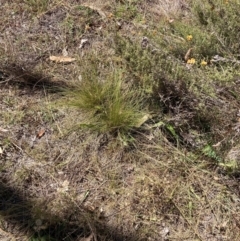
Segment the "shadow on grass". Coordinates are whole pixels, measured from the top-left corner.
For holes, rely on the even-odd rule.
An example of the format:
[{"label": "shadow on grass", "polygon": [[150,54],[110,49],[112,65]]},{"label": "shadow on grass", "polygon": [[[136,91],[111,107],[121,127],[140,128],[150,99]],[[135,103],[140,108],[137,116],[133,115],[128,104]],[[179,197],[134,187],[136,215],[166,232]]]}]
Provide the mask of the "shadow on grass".
[{"label": "shadow on grass", "polygon": [[[16,235],[24,233],[31,237],[29,240],[33,241],[58,241],[62,240],[67,241],[73,241],[86,240],[80,238],[87,237],[92,233],[92,239],[86,239],[90,241],[125,241],[138,241],[143,240],[135,234],[129,234],[119,233],[115,228],[111,227],[98,218],[96,214],[78,207],[78,209],[70,208],[68,216],[63,218],[56,215],[48,214],[48,220],[44,220],[44,227],[41,228],[41,220],[36,219],[32,213],[32,210],[36,209],[40,209],[40,213],[45,212],[44,207],[38,207],[38,205],[28,200],[27,195],[28,197],[27,191],[19,191],[0,180],[0,211],[1,219],[5,221],[10,227],[14,227],[14,235]],[[9,231],[8,227],[5,231]]]},{"label": "shadow on grass", "polygon": [[27,89],[31,91],[33,93],[36,91],[46,90],[51,93],[61,92],[63,89],[67,87],[67,86],[66,82],[60,81],[52,81],[52,78],[46,74],[43,73],[39,71],[34,70],[34,68],[30,66],[24,67],[24,65],[22,65],[8,64],[6,67],[6,65],[0,68],[0,87],[2,88],[9,85],[11,86],[15,85],[22,89]]}]

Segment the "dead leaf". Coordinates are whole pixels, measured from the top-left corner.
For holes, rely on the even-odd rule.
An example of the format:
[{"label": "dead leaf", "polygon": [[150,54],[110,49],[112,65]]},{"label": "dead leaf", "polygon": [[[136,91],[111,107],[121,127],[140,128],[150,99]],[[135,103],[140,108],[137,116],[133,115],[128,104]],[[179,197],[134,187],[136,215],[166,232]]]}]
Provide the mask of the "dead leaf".
[{"label": "dead leaf", "polygon": [[64,57],[68,56],[68,54],[67,47],[65,47],[62,51],[62,53]]},{"label": "dead leaf", "polygon": [[190,57],[191,51],[194,49],[192,48],[188,49],[188,50],[184,57],[184,60],[187,62]]},{"label": "dead leaf", "polygon": [[54,62],[61,63],[70,63],[76,60],[77,59],[65,56],[50,56],[50,60]]},{"label": "dead leaf", "polygon": [[86,209],[87,210],[91,212],[94,212],[96,209],[97,208],[92,205],[88,203],[89,204],[85,204],[84,206]]},{"label": "dead leaf", "polygon": [[136,125],[134,126],[138,128],[139,127],[143,125],[147,120],[151,118],[151,115],[147,114],[145,115],[140,119],[138,121]]},{"label": "dead leaf", "polygon": [[94,238],[93,232],[91,235],[86,238],[80,238],[80,240],[78,241],[93,241],[93,236]]},{"label": "dead leaf", "polygon": [[45,129],[41,129],[37,134],[36,136],[38,139],[42,138],[45,134]]},{"label": "dead leaf", "polygon": [[89,43],[88,39],[81,39],[80,46],[79,47],[80,49],[84,47],[87,43]]},{"label": "dead leaf", "polygon": [[219,147],[221,145],[222,141],[221,141],[217,143],[211,146],[215,147]]},{"label": "dead leaf", "polygon": [[8,130],[1,127],[0,128],[0,132],[8,132]]},{"label": "dead leaf", "polygon": [[95,6],[94,6],[86,3],[82,5],[86,7],[87,7],[93,10],[98,12],[98,13],[101,17],[106,18],[106,14],[99,8]]}]

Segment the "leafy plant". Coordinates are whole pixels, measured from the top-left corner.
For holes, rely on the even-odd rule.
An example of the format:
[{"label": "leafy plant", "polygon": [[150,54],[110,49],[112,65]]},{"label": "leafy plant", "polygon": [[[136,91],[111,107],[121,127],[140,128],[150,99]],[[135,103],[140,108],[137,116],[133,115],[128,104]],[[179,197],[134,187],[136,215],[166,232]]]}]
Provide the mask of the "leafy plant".
[{"label": "leafy plant", "polygon": [[208,145],[204,147],[202,151],[204,155],[205,155],[210,158],[218,162],[221,162],[222,160],[217,154],[214,150],[211,145]]}]

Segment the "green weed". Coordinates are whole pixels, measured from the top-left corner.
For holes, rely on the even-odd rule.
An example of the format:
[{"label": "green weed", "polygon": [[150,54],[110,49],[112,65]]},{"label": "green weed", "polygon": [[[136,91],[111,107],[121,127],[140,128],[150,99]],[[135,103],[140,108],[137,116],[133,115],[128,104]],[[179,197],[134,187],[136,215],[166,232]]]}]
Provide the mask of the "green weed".
[{"label": "green weed", "polygon": [[205,1],[194,1],[192,4],[192,8],[198,22],[202,26],[204,26],[204,31],[207,32],[215,38],[215,43],[218,49],[217,54],[226,54],[231,55],[237,57],[237,55],[240,45],[239,43],[240,31],[239,25],[237,19],[239,19],[240,15],[238,10],[240,6],[240,2],[238,0],[234,1],[219,0],[215,1],[209,1],[203,0]]},{"label": "green weed", "polygon": [[130,20],[134,18],[139,15],[137,7],[137,3],[139,3],[139,1],[133,0],[131,1],[124,1],[124,5],[123,3],[120,3],[116,5],[114,15],[117,17],[115,18],[124,19]]},{"label": "green weed", "polygon": [[47,11],[48,7],[50,3],[50,0],[24,0],[24,4],[25,3],[28,5],[32,12],[36,12],[38,14],[42,13],[46,11]]},{"label": "green weed", "polygon": [[205,155],[210,158],[218,162],[222,162],[222,158],[220,158],[220,157],[215,151],[212,147],[211,145],[208,145],[204,147],[202,151],[204,155]]}]

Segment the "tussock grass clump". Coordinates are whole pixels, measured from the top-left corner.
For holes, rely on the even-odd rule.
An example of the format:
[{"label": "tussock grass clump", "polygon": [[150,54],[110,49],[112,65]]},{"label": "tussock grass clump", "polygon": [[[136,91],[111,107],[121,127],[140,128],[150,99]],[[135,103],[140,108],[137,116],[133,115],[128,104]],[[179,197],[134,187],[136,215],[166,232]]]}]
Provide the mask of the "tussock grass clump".
[{"label": "tussock grass clump", "polygon": [[116,72],[106,79],[102,81],[96,76],[91,76],[91,78],[84,79],[75,86],[74,90],[67,93],[70,97],[69,104],[85,112],[89,119],[84,125],[92,128],[101,132],[118,132],[123,133],[129,131],[138,126],[139,122],[144,115],[141,94],[136,93],[134,90],[124,87],[123,76],[120,72]]}]

